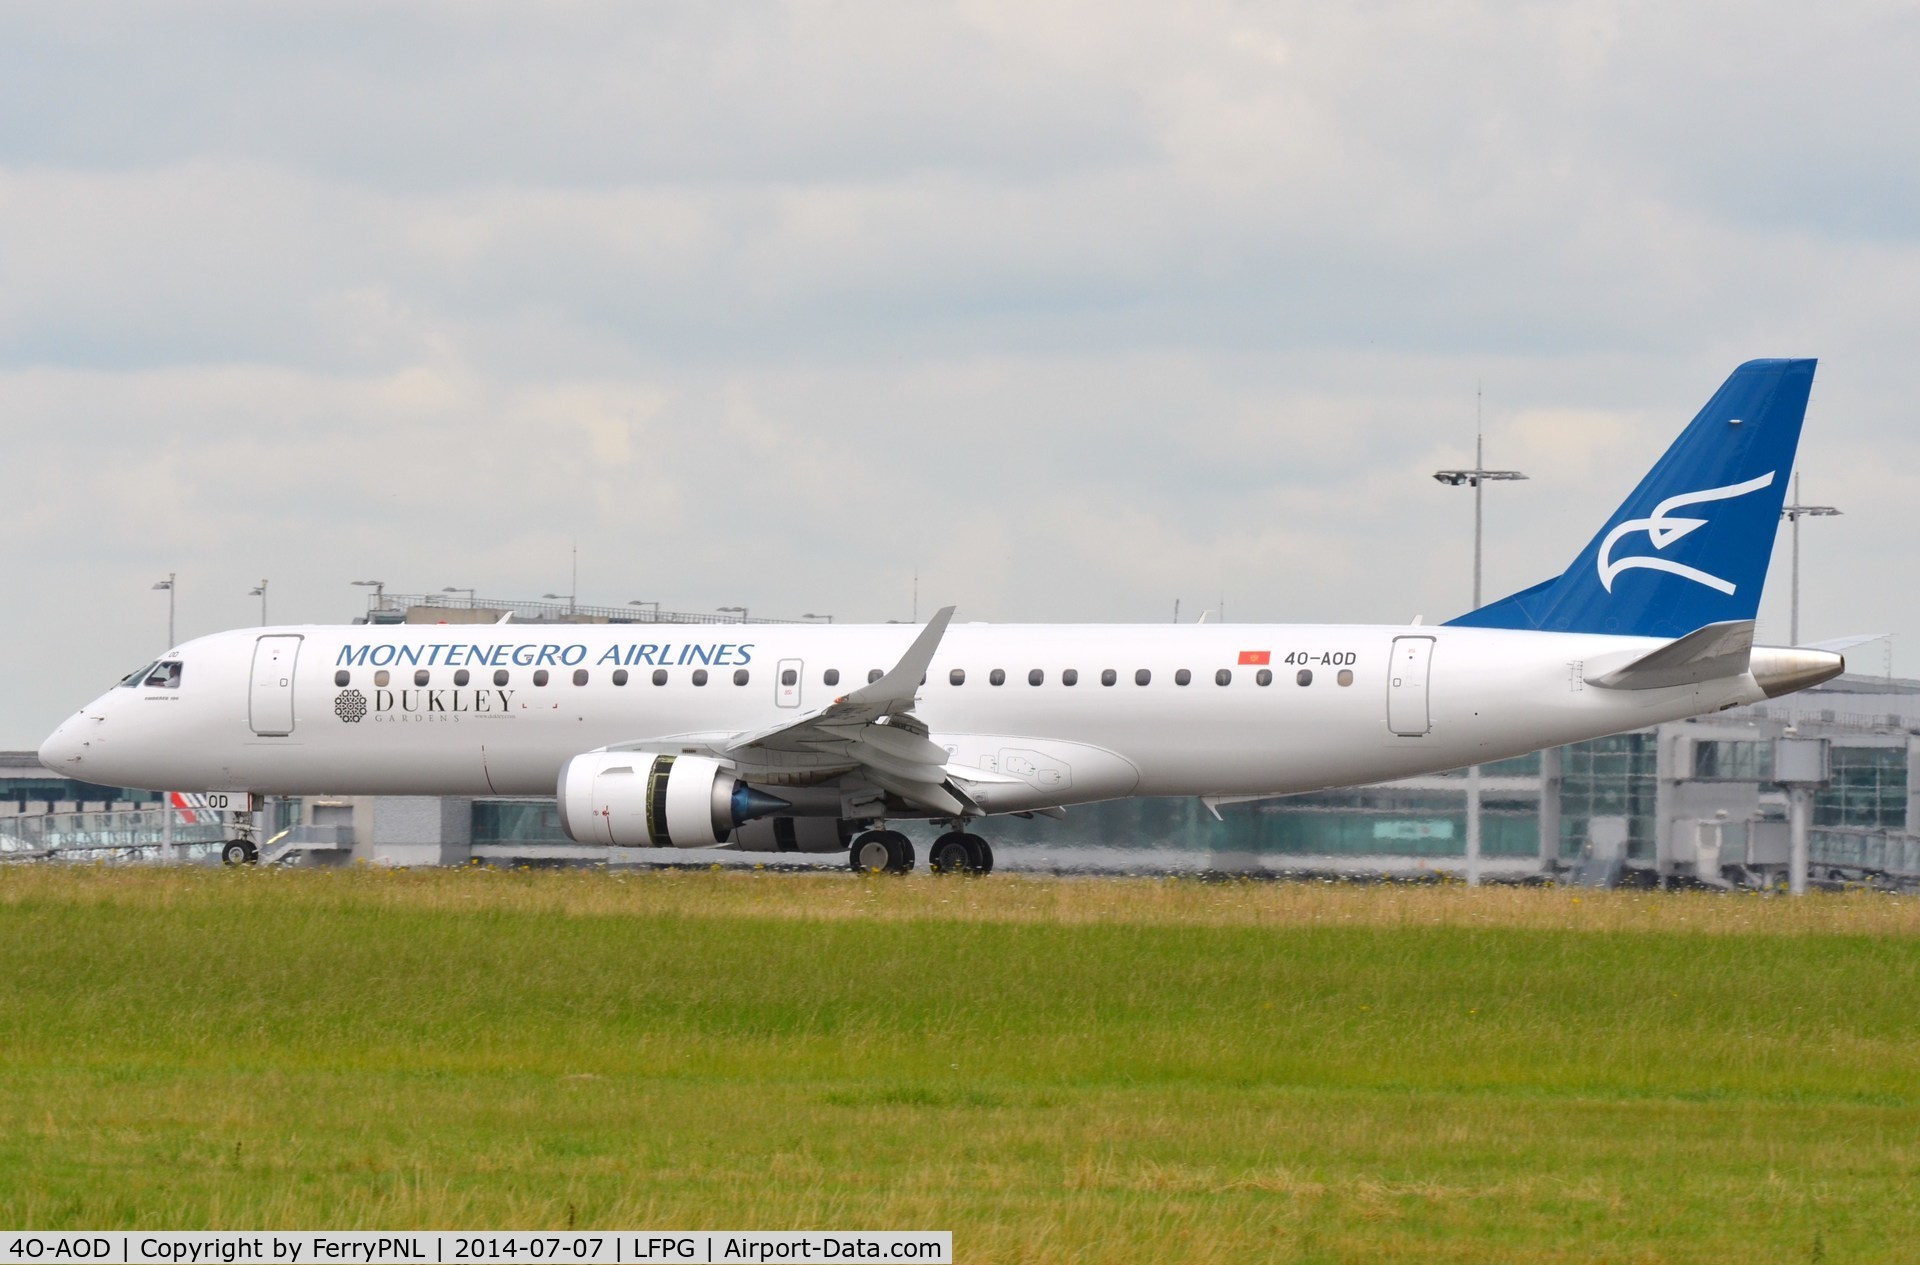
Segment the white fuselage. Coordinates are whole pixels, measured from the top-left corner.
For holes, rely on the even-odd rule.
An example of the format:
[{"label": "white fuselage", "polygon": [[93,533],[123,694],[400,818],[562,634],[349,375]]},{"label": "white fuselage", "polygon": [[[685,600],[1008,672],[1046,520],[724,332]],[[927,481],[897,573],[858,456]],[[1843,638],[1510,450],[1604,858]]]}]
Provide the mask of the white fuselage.
[{"label": "white fuselage", "polygon": [[[1663,639],[1420,626],[1043,626],[954,624],[940,643],[913,711],[958,770],[988,770],[999,776],[983,805],[989,812],[1024,811],[1131,795],[1260,796],[1366,783],[1478,763],[1761,699],[1764,692],[1749,673],[1666,689],[1614,690],[1588,680],[1665,644]],[[604,746],[669,740],[707,749],[826,705],[899,661],[918,631],[909,625],[505,625],[296,626],[227,632],[191,641],[167,657],[181,664],[177,685],[115,687],[63,724],[41,750],[49,766],[99,784],[285,794],[551,795],[568,759]]]}]

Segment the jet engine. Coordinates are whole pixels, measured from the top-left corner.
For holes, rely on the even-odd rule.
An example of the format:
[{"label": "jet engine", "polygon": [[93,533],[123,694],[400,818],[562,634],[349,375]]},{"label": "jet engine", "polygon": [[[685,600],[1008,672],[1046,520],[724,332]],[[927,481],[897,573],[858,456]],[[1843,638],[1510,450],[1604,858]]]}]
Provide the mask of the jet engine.
[{"label": "jet engine", "polygon": [[557,793],[563,828],[570,838],[584,844],[630,847],[712,847],[724,842],[738,825],[791,806],[786,800],[752,788],[725,765],[708,757],[596,752],[575,757],[562,768]]}]

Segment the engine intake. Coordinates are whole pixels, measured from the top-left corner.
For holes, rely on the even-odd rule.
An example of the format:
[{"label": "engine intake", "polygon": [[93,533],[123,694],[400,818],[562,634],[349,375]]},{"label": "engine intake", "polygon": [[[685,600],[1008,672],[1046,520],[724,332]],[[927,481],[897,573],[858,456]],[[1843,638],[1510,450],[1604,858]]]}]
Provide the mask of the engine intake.
[{"label": "engine intake", "polygon": [[713,847],[723,842],[741,824],[791,806],[787,801],[753,788],[718,761],[707,757],[598,752],[575,757],[563,768],[556,791],[563,829],[573,840],[585,844],[630,847]]}]

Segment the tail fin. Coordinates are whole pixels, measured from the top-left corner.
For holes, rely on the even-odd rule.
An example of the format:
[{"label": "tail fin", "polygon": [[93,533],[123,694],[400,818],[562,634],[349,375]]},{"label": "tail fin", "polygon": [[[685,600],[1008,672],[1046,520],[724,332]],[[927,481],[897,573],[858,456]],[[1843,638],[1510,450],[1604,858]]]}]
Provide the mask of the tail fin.
[{"label": "tail fin", "polygon": [[1710,624],[1755,619],[1815,370],[1814,359],[1754,360],[1738,367],[1564,574],[1449,621],[1455,626],[1679,637]]}]

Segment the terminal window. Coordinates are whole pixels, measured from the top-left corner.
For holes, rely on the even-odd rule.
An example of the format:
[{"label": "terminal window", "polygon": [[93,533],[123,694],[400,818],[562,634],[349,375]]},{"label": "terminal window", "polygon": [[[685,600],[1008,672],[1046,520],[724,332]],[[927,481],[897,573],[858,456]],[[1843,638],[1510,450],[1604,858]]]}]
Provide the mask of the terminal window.
[{"label": "terminal window", "polygon": [[1896,747],[1854,747],[1834,746],[1831,750],[1832,784],[1816,791],[1814,798],[1814,824],[1821,826],[1904,831],[1907,827],[1907,752],[1904,745]]}]

